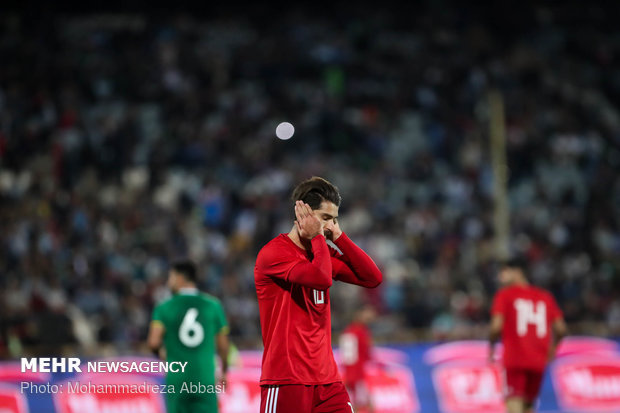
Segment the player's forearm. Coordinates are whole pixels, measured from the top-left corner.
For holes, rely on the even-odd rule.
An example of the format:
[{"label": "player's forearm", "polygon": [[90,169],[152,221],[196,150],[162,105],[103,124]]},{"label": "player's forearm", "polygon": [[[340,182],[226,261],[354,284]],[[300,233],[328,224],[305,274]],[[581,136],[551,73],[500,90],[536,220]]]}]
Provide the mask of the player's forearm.
[{"label": "player's forearm", "polygon": [[227,374],[229,364],[228,363],[230,344],[227,333],[222,332],[216,336],[216,346],[218,355],[221,361],[222,374]]},{"label": "player's forearm", "polygon": [[367,254],[343,233],[335,242],[335,245],[341,250],[343,254],[342,258],[348,265],[354,273],[357,280],[356,284],[369,288],[377,287],[382,281],[382,273],[369,255]]},{"label": "player's forearm", "polygon": [[163,338],[164,330],[163,325],[160,320],[155,320],[151,322],[147,338],[147,345],[148,347],[156,357],[160,357],[160,352],[162,348],[163,344]]},{"label": "player's forearm", "polygon": [[226,349],[221,349],[218,353],[221,360],[222,373],[225,374],[228,372],[229,365],[228,361],[229,353],[229,349],[227,345]]},{"label": "player's forearm", "polygon": [[488,339],[491,346],[493,346],[499,341],[501,334],[501,330],[496,330],[498,329],[491,328],[489,331],[489,335]]},{"label": "player's forearm", "polygon": [[150,349],[154,356],[158,358],[160,357],[160,351],[161,347],[157,347],[149,346]]},{"label": "player's forearm", "polygon": [[312,262],[305,262],[298,264],[292,268],[288,276],[288,281],[309,287],[321,290],[325,290],[331,287],[332,283],[332,266],[330,253],[323,235],[318,235],[311,240],[312,250],[314,257]]},{"label": "player's forearm", "polygon": [[555,330],[553,335],[552,341],[552,345],[555,347],[557,347],[561,340],[568,334],[567,330],[563,329],[565,330]]}]

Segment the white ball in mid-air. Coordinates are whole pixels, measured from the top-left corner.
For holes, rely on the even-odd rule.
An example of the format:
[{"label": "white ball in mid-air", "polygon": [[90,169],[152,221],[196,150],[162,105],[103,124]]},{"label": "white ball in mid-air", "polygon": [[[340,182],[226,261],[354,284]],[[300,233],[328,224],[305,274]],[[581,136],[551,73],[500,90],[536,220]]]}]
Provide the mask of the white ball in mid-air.
[{"label": "white ball in mid-air", "polygon": [[287,122],[282,122],[277,126],[276,131],[276,137],[282,140],[286,140],[290,139],[293,135],[295,131],[294,127],[291,123]]}]

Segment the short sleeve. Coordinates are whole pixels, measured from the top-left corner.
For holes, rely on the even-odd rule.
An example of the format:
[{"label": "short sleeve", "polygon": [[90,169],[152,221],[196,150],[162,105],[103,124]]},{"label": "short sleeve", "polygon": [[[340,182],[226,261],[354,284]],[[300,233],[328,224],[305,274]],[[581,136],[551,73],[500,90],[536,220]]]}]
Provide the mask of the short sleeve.
[{"label": "short sleeve", "polygon": [[228,324],[223,307],[218,300],[215,305],[215,324],[216,326],[215,330],[216,334],[229,334],[229,328]]},{"label": "short sleeve", "polygon": [[157,323],[164,325],[164,320],[163,315],[162,306],[161,304],[156,306],[155,307],[152,313],[152,322]]},{"label": "short sleeve", "polygon": [[505,303],[504,305],[505,299],[505,295],[503,291],[499,291],[495,296],[493,300],[491,310],[491,314],[492,316],[500,314],[505,316]]}]

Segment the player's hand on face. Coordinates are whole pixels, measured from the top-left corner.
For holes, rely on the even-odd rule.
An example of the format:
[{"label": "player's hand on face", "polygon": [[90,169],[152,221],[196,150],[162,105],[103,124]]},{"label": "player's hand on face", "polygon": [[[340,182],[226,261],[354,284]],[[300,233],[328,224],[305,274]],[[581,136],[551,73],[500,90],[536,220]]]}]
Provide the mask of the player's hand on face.
[{"label": "player's hand on face", "polygon": [[333,242],[337,240],[341,235],[342,231],[339,226],[339,223],[337,219],[334,219],[333,221],[329,223],[326,227],[325,233],[325,237]]},{"label": "player's hand on face", "polygon": [[302,201],[296,201],[295,210],[296,219],[295,224],[298,230],[300,237],[307,239],[311,239],[323,232],[323,225],[320,219],[315,215],[310,206]]}]

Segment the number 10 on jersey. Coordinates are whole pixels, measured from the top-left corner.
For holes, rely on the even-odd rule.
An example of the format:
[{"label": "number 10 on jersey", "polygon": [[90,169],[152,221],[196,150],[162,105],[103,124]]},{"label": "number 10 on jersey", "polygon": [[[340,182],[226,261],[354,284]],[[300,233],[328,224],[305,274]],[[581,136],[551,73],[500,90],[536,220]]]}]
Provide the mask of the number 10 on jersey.
[{"label": "number 10 on jersey", "polygon": [[314,302],[316,305],[320,304],[324,304],[325,300],[324,295],[325,294],[324,291],[320,291],[315,289],[313,290],[314,296]]}]

